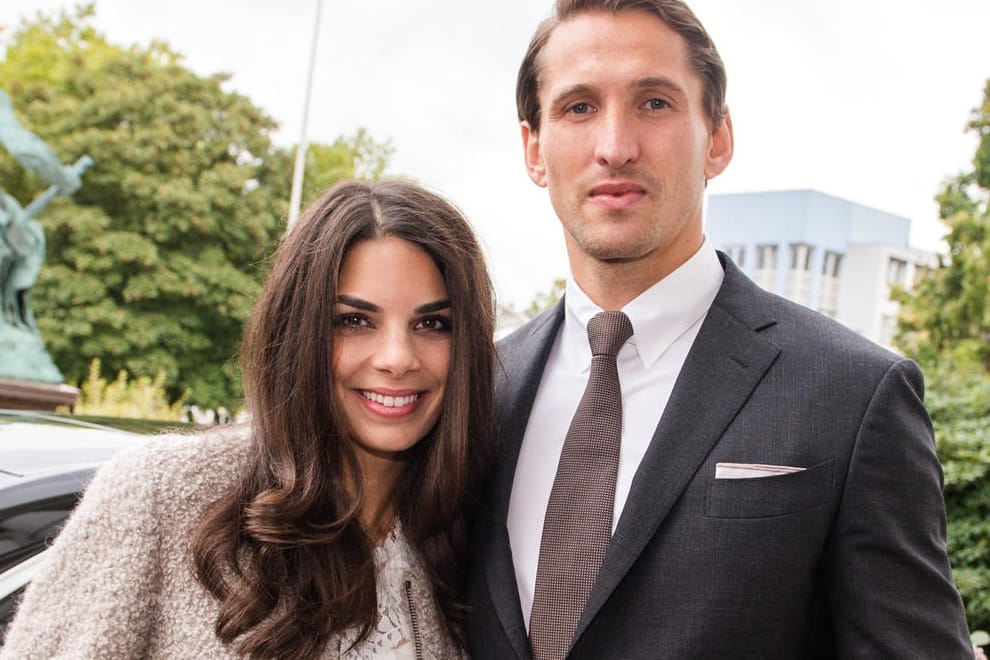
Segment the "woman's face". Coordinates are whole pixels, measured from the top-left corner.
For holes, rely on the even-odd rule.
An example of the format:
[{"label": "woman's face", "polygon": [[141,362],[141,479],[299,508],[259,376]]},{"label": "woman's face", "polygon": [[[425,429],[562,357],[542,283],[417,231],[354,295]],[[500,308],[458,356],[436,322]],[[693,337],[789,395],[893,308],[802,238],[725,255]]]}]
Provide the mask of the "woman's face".
[{"label": "woman's face", "polygon": [[357,438],[359,459],[365,472],[402,458],[397,454],[412,447],[432,429],[440,415],[451,353],[450,304],[444,279],[431,257],[418,246],[400,238],[387,238],[358,242],[348,252],[342,264],[335,313],[333,372],[335,393],[347,425]]}]

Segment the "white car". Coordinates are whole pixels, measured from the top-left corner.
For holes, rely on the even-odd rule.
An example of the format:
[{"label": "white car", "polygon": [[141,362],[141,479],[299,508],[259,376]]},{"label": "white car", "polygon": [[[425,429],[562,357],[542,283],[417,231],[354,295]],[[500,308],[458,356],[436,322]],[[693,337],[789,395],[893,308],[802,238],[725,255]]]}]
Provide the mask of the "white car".
[{"label": "white car", "polygon": [[107,418],[84,418],[40,412],[0,410],[0,641],[4,637],[20,595],[45,560],[45,551],[75,506],[96,469],[120,450],[142,442],[150,435],[182,424]]}]

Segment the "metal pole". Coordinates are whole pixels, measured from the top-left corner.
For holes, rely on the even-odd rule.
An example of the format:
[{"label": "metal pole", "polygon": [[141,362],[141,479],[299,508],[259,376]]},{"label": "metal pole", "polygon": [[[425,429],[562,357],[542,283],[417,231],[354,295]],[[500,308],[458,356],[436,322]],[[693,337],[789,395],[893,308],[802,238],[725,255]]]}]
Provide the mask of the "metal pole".
[{"label": "metal pole", "polygon": [[316,16],[314,26],[307,83],[304,102],[301,135],[295,160],[286,231],[290,231],[298,219],[301,203],[302,190],[305,170],[305,159],[308,145],[307,130],[308,117],[317,50],[321,13],[323,0],[317,0]]}]

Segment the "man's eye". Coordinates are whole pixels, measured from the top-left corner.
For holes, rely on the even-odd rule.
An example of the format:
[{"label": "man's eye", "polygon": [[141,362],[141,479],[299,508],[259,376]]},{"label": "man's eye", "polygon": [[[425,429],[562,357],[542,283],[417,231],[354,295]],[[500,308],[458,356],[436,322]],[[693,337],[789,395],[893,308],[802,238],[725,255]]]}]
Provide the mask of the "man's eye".
[{"label": "man's eye", "polygon": [[587,103],[582,102],[572,105],[569,109],[569,111],[574,114],[585,114],[590,113],[592,109],[591,105]]},{"label": "man's eye", "polygon": [[646,104],[649,109],[654,110],[660,110],[669,107],[669,105],[664,99],[654,98],[649,100]]}]

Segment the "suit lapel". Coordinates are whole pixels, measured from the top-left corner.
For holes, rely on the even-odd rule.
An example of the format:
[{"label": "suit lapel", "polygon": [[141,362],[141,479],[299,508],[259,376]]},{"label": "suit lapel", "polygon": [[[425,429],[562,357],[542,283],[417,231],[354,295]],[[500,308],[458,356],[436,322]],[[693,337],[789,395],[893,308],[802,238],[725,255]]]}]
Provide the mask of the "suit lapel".
[{"label": "suit lapel", "polygon": [[722,286],[691,349],[677,380],[670,399],[632,484],[630,492],[595,585],[577,628],[575,639],[584,631],[644,549],[724,431],[779,354],[779,349],[756,331],[774,323],[764,294],[729,262],[725,264],[726,271]]},{"label": "suit lapel", "polygon": [[490,506],[485,526],[490,536],[484,544],[485,556],[480,559],[486,574],[489,592],[502,627],[520,658],[531,658],[529,644],[519,600],[506,523],[513,479],[523,436],[549,353],[564,317],[562,300],[551,310],[499,344],[500,367],[496,385],[496,397],[500,439],[502,443],[500,460],[496,468],[488,501]]}]

